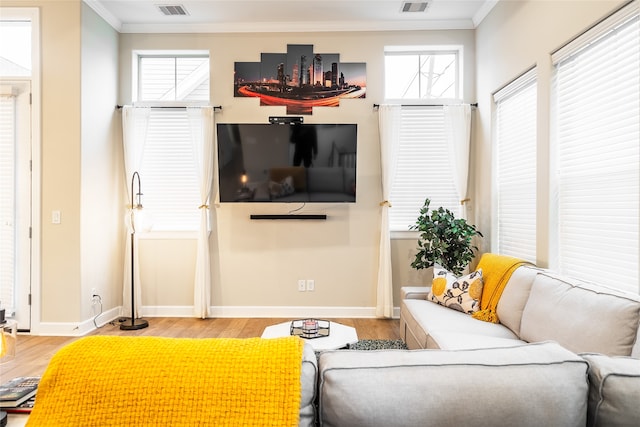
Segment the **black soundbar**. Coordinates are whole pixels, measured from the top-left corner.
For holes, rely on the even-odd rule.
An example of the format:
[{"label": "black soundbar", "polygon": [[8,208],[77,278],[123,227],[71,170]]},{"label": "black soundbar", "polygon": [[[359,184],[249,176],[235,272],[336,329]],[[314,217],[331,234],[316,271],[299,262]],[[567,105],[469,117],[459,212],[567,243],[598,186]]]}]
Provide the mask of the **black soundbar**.
[{"label": "black soundbar", "polygon": [[328,215],[324,214],[251,214],[249,219],[256,220],[326,220]]}]

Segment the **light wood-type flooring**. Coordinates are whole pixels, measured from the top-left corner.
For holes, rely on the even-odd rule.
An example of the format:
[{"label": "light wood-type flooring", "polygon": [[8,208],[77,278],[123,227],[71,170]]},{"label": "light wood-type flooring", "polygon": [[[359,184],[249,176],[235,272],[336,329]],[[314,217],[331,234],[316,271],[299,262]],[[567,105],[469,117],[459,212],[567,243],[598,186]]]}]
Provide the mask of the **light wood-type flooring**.
[{"label": "light wood-type flooring", "polygon": [[[94,331],[90,335],[149,336],[157,336],[183,338],[248,338],[261,336],[264,328],[270,325],[287,321],[292,319],[260,318],[228,318],[206,319],[184,318],[147,318],[150,327],[136,331],[126,331],[120,330],[117,322],[105,325]],[[18,376],[39,376],[43,374],[51,358],[57,350],[80,337],[36,336],[25,334],[18,334],[16,357],[12,360],[0,365],[0,381],[4,382]],[[359,339],[400,339],[399,332],[399,320],[351,318],[342,318],[338,319],[328,319],[356,328]]]}]

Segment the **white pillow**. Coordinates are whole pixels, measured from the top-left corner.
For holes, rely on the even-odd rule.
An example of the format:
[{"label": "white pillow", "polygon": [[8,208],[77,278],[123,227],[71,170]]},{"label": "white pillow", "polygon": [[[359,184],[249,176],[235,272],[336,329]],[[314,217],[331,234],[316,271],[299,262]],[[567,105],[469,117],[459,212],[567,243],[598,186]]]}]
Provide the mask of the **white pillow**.
[{"label": "white pillow", "polygon": [[436,265],[434,268],[434,277],[430,291],[428,294],[427,299],[438,304],[469,314],[472,314],[480,309],[480,302],[483,287],[482,270],[480,269],[468,275],[458,278],[452,273],[441,267]]}]

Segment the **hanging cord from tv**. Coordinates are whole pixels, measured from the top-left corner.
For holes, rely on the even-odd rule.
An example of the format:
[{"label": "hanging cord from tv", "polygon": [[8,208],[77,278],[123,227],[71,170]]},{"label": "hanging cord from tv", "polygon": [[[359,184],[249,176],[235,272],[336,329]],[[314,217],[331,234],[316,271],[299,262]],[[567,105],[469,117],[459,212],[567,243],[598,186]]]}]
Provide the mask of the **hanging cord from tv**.
[{"label": "hanging cord from tv", "polygon": [[306,206],[306,202],[302,202],[302,204],[299,208],[295,209],[289,211],[288,214],[293,214],[301,210]]},{"label": "hanging cord from tv", "polygon": [[100,295],[94,295],[93,298],[97,300],[97,304],[99,304],[100,310],[99,312],[93,319],[94,326],[98,329],[102,327],[97,325],[97,318],[102,315],[103,311],[102,299],[101,299]]}]

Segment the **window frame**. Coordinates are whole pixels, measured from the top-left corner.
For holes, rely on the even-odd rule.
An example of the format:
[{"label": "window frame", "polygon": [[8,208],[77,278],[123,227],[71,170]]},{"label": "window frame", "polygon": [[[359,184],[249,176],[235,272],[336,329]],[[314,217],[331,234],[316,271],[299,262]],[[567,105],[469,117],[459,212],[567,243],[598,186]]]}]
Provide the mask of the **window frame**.
[{"label": "window frame", "polygon": [[[538,195],[538,148],[537,143],[538,139],[537,94],[538,89],[537,68],[534,66],[511,81],[493,94],[494,109],[492,125],[493,129],[492,141],[493,145],[492,178],[493,186],[492,215],[492,251],[499,253],[503,253],[535,263],[538,255],[537,244],[537,238],[538,222],[537,217]],[[500,216],[501,210],[500,198],[501,194],[500,174],[501,144],[499,129],[500,111],[501,103],[510,101],[519,102],[523,100],[515,98],[526,94],[526,91],[533,91],[533,105],[527,106],[533,109],[533,123],[532,128],[535,135],[527,135],[533,138],[533,149],[534,158],[533,177],[528,177],[533,179],[533,196],[534,210],[530,213],[533,217],[533,256],[528,258],[521,254],[515,254],[502,251],[500,238],[502,233],[500,228],[501,220]],[[518,173],[517,178],[522,179],[524,174]]]},{"label": "window frame", "polygon": [[[387,92],[385,86],[384,93],[386,103],[401,105],[405,108],[414,108],[418,107],[431,108],[439,108],[445,105],[458,103],[462,102],[464,90],[464,47],[460,45],[390,45],[384,47],[384,80],[385,84],[388,71],[386,68],[386,56],[418,55],[454,54],[456,58],[456,69],[455,73],[456,81],[456,97],[452,98],[387,98]],[[420,232],[412,230],[400,230],[391,228],[390,223],[390,237],[397,240],[404,239],[415,239]],[[462,217],[462,212],[463,206],[458,209],[453,211],[458,217]],[[455,191],[455,183],[454,186],[454,195],[453,199],[459,202],[459,198]],[[419,213],[419,207],[414,215],[417,220]],[[439,207],[434,204],[432,199],[432,208]],[[400,170],[402,168],[396,168],[396,175]],[[390,215],[393,215],[393,207],[390,211]],[[391,202],[393,206],[392,193],[391,192]]]},{"label": "window frame", "polygon": [[463,64],[464,54],[464,47],[461,45],[425,45],[423,46],[385,46],[384,51],[384,60],[385,64],[384,71],[384,78],[385,84],[387,75],[386,64],[386,60],[387,56],[432,55],[453,54],[456,58],[456,70],[454,74],[456,78],[456,96],[451,98],[444,97],[416,98],[395,98],[387,97],[387,91],[385,86],[384,93],[384,98],[386,103],[394,104],[417,105],[423,104],[427,102],[435,102],[445,104],[452,104],[462,102],[464,91],[464,68]]},{"label": "window frame", "polygon": [[[178,109],[185,109],[188,107],[202,107],[210,105],[211,91],[211,73],[210,52],[207,50],[132,50],[132,77],[131,94],[134,107],[148,107],[152,109],[165,109],[169,110]],[[209,58],[209,99],[200,101],[186,100],[154,101],[140,100],[141,92],[141,86],[140,82],[141,76],[141,68],[140,63],[145,58]],[[139,233],[139,238],[144,239],[197,239],[198,235],[198,227],[192,230],[185,230],[157,229],[144,230]],[[199,224],[199,210],[195,209],[200,205],[200,199],[194,209],[194,223]],[[143,182],[144,187],[148,187],[148,182]],[[143,206],[145,204],[143,195]],[[189,144],[189,150],[191,150],[190,143]],[[143,181],[146,177],[142,176]]]},{"label": "window frame", "polygon": [[205,106],[210,105],[211,87],[209,84],[209,100],[196,101],[178,100],[161,101],[155,100],[150,101],[141,99],[141,87],[140,83],[141,77],[141,61],[145,58],[209,58],[209,82],[211,82],[211,75],[210,52],[207,50],[134,50],[132,53],[132,90],[131,90],[133,105],[141,107],[172,107]]},{"label": "window frame", "polygon": [[[608,264],[612,259],[606,260],[602,258],[603,249],[599,248],[597,253],[581,244],[574,232],[571,236],[574,246],[579,246],[580,250],[579,259],[587,262],[571,264],[560,260],[569,257],[578,258],[575,251],[569,251],[561,253],[562,244],[560,235],[563,231],[563,227],[568,228],[560,215],[565,215],[570,218],[575,219],[574,211],[580,211],[579,202],[583,202],[587,197],[575,197],[579,192],[571,192],[573,211],[563,212],[560,198],[562,193],[561,180],[562,176],[566,182],[588,182],[589,176],[584,175],[584,170],[573,167],[577,162],[565,163],[571,174],[563,173],[561,178],[561,160],[560,149],[576,150],[575,146],[559,146],[561,137],[566,140],[579,139],[581,152],[591,150],[587,160],[605,163],[609,160],[606,156],[611,150],[599,154],[594,151],[594,147],[598,147],[597,141],[589,137],[600,135],[602,126],[590,127],[585,131],[583,126],[581,131],[576,132],[576,126],[561,128],[560,119],[561,114],[568,114],[565,110],[561,111],[558,103],[560,97],[564,98],[567,94],[563,89],[559,89],[559,79],[566,74],[565,65],[572,65],[576,63],[576,57],[581,62],[589,58],[590,54],[599,50],[614,52],[600,47],[600,41],[606,41],[606,37],[615,36],[621,26],[631,20],[635,20],[636,32],[640,32],[640,15],[636,4],[627,4],[551,54],[551,60],[553,68],[552,79],[551,136],[550,175],[550,218],[549,245],[550,257],[549,268],[564,274],[573,275],[582,280],[592,280],[593,274],[602,274],[602,264],[609,265],[611,271],[606,278],[612,281],[603,283],[618,289],[640,293],[640,273],[637,269],[637,259],[633,260],[627,257],[627,265],[636,266],[634,286],[618,286],[629,282],[631,271],[623,272],[618,264],[625,262],[615,255],[615,262]],[[620,97],[613,96],[612,99],[603,99],[602,94],[586,93],[582,90],[576,100],[573,98],[566,104],[586,108],[591,105],[600,112],[612,105],[621,109]],[[604,197],[598,201],[606,200],[605,204],[599,203],[592,203],[585,210],[590,210],[604,206],[612,201],[606,201],[610,194],[611,182],[604,188],[599,185],[588,186],[589,195],[599,190],[603,190]],[[589,76],[589,80],[575,78],[578,74],[571,74],[572,78],[571,85],[579,84],[597,84],[592,77],[602,75],[603,71],[590,68],[582,74]],[[594,240],[599,233],[603,232],[609,237],[617,231],[619,235],[627,235],[630,231],[626,229],[621,233],[617,230],[613,231],[608,227],[603,231],[602,227],[595,230],[589,229],[590,240]],[[623,195],[620,196],[616,201],[620,207],[631,201]],[[640,250],[640,233],[636,229],[635,251]],[[591,60],[600,66],[607,63],[606,59],[599,57]],[[614,94],[627,93],[631,90],[627,84],[624,89],[620,88]],[[593,221],[586,224],[574,222],[574,230],[577,224],[584,228],[596,223]],[[625,247],[625,252],[629,252],[628,246],[621,244],[619,240],[615,247]],[[620,220],[620,216],[612,217],[607,214],[607,219],[611,221]],[[616,69],[622,70],[626,68],[616,62]],[[589,96],[597,101],[588,104],[587,101]],[[577,111],[573,109],[572,114],[584,114],[584,111]],[[566,179],[567,176],[580,178],[573,181]],[[617,140],[616,146],[623,146],[623,141]],[[629,160],[629,152],[620,155]],[[558,73],[558,67],[563,68],[561,77]],[[582,187],[582,194],[587,194],[586,187]],[[601,174],[610,178],[605,169]],[[635,102],[630,104],[637,110],[638,106]],[[637,191],[632,197],[638,198],[640,195]],[[610,74],[606,74],[609,81],[613,78]],[[620,117],[616,115],[616,123],[619,123]],[[620,165],[616,163],[616,168],[623,170]],[[633,169],[634,174],[640,173],[637,169]],[[630,179],[623,182],[632,182],[637,180]],[[617,52],[622,48],[616,44]],[[638,123],[634,122],[633,124],[637,130]],[[565,242],[571,241],[565,235]],[[602,116],[598,114],[598,119],[601,120]],[[580,57],[584,53],[588,57]],[[578,170],[579,174],[575,174],[574,170]],[[565,132],[561,129],[571,129]],[[586,138],[580,138],[582,133]],[[617,137],[614,132],[612,137]],[[579,220],[585,220],[582,216]],[[639,167],[637,162],[634,166]],[[633,34],[628,38],[632,39]],[[576,70],[569,70],[574,73]],[[627,135],[630,130],[626,130]],[[637,221],[633,224],[637,226]],[[599,241],[599,246],[603,243]],[[593,124],[587,120],[590,125]],[[611,248],[611,242],[608,243]]]}]

